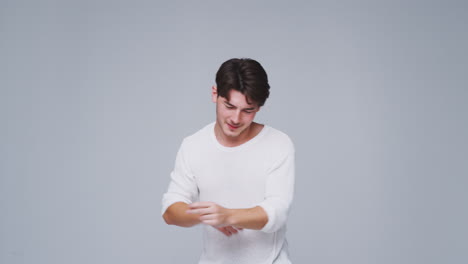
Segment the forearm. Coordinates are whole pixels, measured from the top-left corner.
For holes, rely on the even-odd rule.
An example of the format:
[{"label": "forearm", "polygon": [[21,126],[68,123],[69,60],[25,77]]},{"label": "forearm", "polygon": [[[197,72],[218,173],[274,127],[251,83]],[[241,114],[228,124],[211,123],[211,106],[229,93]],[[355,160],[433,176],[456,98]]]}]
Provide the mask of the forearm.
[{"label": "forearm", "polygon": [[167,224],[171,225],[175,225],[183,227],[190,227],[196,225],[200,223],[199,216],[200,215],[192,214],[187,214],[186,212],[188,209],[188,204],[187,204],[183,202],[177,202],[168,207],[166,211],[163,216],[164,219]]},{"label": "forearm", "polygon": [[259,206],[254,207],[246,209],[229,209],[228,223],[232,226],[239,228],[258,230],[261,230],[265,226],[268,221],[268,217],[265,211]]}]

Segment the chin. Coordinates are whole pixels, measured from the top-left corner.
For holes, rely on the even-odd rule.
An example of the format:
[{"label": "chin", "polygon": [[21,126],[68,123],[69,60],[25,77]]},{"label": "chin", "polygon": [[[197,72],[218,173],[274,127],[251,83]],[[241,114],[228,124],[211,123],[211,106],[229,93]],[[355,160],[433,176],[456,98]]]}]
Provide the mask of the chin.
[{"label": "chin", "polygon": [[234,132],[228,129],[229,130],[225,130],[224,133],[226,136],[231,137],[235,137],[239,135],[241,133],[235,132]]},{"label": "chin", "polygon": [[237,128],[235,131],[232,131],[228,126],[224,131],[225,135],[229,136],[230,137],[236,137],[240,135],[244,130],[242,127]]}]

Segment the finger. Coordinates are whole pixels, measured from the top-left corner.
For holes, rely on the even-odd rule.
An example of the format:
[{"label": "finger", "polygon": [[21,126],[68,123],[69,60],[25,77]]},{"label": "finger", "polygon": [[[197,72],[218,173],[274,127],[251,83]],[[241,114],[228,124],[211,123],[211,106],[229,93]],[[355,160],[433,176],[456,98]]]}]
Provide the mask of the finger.
[{"label": "finger", "polygon": [[238,231],[238,232],[243,230],[243,228],[233,227],[234,229]]},{"label": "finger", "polygon": [[224,229],[226,228],[215,228],[227,236],[230,236],[230,233],[226,230]]},{"label": "finger", "polygon": [[227,236],[229,236],[229,232],[223,228],[221,227],[217,228],[215,227],[218,231],[219,229],[219,231]]},{"label": "finger", "polygon": [[225,228],[233,234],[237,234],[238,232],[238,230],[237,230],[231,226],[228,226]]},{"label": "finger", "polygon": [[228,235],[229,236],[231,236],[233,233],[232,234],[231,230],[227,229],[229,228],[224,227],[223,228],[226,232]]},{"label": "finger", "polygon": [[195,202],[190,204],[187,206],[191,209],[200,208],[206,208],[211,206],[214,204],[211,202]]},{"label": "finger", "polygon": [[206,214],[208,215],[203,215],[199,217],[200,222],[201,221],[212,220],[216,219],[216,215],[210,214]]},{"label": "finger", "polygon": [[197,214],[201,215],[210,214],[212,213],[210,209],[204,208],[202,209],[191,209],[186,211],[186,213],[191,214]]}]

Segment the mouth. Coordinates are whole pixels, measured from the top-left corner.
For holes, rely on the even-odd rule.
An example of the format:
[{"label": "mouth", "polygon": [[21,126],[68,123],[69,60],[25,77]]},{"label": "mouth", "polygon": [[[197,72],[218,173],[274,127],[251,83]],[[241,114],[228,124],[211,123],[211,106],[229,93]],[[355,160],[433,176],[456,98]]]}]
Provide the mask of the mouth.
[{"label": "mouth", "polygon": [[241,126],[234,126],[228,123],[227,122],[228,127],[232,130],[234,130],[240,127]]}]

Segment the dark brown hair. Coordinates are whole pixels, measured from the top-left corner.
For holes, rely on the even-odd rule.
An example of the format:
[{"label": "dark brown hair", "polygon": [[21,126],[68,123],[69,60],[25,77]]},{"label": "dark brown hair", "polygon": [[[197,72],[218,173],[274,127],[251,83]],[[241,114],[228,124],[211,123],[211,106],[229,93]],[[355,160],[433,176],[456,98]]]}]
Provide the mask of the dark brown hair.
[{"label": "dark brown hair", "polygon": [[266,72],[259,62],[248,58],[239,58],[241,59],[234,58],[223,63],[220,67],[216,75],[217,92],[219,96],[229,99],[229,91],[233,89],[238,91],[245,95],[248,103],[255,103],[259,106],[263,106],[266,100],[269,96],[269,86]]}]

